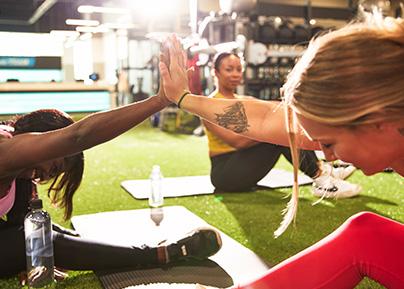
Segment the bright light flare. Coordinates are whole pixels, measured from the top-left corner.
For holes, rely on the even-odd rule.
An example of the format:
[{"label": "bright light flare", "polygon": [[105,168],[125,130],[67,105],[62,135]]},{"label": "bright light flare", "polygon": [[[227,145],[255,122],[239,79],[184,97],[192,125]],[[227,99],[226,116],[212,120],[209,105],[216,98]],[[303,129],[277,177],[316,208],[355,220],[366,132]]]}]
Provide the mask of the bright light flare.
[{"label": "bright light flare", "polygon": [[63,38],[70,38],[68,37],[74,38],[78,37],[80,35],[79,32],[70,30],[52,30],[51,32],[50,30],[50,35],[53,36]]},{"label": "bright light flare", "polygon": [[151,17],[153,18],[166,15],[175,15],[179,8],[179,0],[146,0],[148,1],[140,0],[128,0],[127,2],[129,7],[133,9],[135,13],[141,14],[147,17]]},{"label": "bright light flare", "polygon": [[81,26],[98,26],[100,24],[99,21],[95,20],[76,19],[75,19],[66,19],[65,23],[68,25]]},{"label": "bright light flare", "polygon": [[90,14],[94,13],[111,14],[126,14],[128,13],[127,9],[111,7],[102,7],[86,5],[82,5],[78,7],[78,12],[81,13]]},{"label": "bright light flare", "polygon": [[76,31],[83,33],[105,33],[109,32],[109,29],[106,27],[102,25],[100,25],[96,27],[82,26],[80,26],[76,27]]}]

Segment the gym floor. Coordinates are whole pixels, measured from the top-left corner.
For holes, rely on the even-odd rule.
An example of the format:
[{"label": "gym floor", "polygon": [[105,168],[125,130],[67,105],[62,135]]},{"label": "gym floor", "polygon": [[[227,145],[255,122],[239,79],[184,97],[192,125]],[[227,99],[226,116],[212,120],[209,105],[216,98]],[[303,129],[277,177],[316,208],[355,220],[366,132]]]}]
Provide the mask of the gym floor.
[{"label": "gym floor", "polygon": [[[278,239],[273,239],[273,233],[281,221],[281,212],[288,201],[286,197],[291,189],[263,190],[252,192],[230,193],[193,197],[173,198],[165,200],[165,205],[182,205],[255,252],[271,264],[275,264],[283,260],[316,242],[334,230],[350,216],[361,211],[372,211],[399,221],[404,222],[404,198],[402,193],[403,179],[394,173],[382,173],[369,177],[364,176],[360,171],[356,171],[348,180],[361,185],[363,190],[359,197],[341,200],[324,200],[313,207],[312,203],[317,199],[310,194],[310,186],[301,187],[301,194],[296,225],[291,227]],[[136,128],[112,141],[89,150],[85,153],[86,165],[83,183],[74,198],[74,215],[88,214],[105,211],[138,209],[148,207],[147,201],[138,201],[120,188],[120,182],[129,179],[147,179],[154,164],[159,164],[165,177],[209,174],[209,162],[206,138],[186,135],[164,133],[145,122]],[[57,284],[57,288],[102,288],[93,272],[69,272],[69,278]],[[45,195],[46,186],[42,186],[40,192],[45,202],[45,207],[51,214],[53,221],[69,227],[71,223],[62,221],[62,212],[51,206]],[[0,280],[0,288],[20,288],[17,277]],[[385,288],[372,281],[365,280],[356,288]],[[282,158],[276,167],[291,170],[291,166]]]}]

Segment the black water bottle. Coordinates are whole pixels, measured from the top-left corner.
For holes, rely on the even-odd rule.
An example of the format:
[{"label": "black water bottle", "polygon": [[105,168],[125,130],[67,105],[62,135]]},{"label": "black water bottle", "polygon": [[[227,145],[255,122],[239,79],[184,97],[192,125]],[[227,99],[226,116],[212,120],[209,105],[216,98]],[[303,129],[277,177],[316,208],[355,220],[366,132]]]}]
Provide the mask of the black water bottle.
[{"label": "black water bottle", "polygon": [[28,284],[30,288],[54,288],[54,263],[51,220],[50,215],[43,209],[42,200],[36,199],[30,202],[30,207],[31,209],[26,216],[24,222],[26,252],[27,274]]}]

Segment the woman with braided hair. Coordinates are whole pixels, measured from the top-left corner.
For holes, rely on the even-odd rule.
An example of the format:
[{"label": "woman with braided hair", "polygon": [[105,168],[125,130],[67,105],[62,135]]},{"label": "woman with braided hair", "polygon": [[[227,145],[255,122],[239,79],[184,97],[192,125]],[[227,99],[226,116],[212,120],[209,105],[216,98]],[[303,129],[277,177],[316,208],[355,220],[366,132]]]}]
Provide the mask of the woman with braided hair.
[{"label": "woman with braided hair", "polygon": [[[168,104],[162,92],[144,101],[122,107],[114,110],[93,114],[77,122],[65,113],[54,109],[40,110],[18,117],[0,127],[0,277],[10,276],[24,270],[26,265],[23,220],[28,210],[29,199],[36,198],[36,183],[51,182],[48,193],[52,203],[65,209],[64,219],[70,219],[73,209],[73,196],[80,184],[83,175],[84,159],[82,151],[116,137],[139,123]],[[144,247],[120,246],[82,238],[75,233],[54,225],[52,235],[54,248],[55,266],[70,270],[103,270],[130,267],[156,266],[182,260],[203,259],[215,254],[221,247],[220,237],[216,231],[209,229],[196,230],[184,238],[173,243],[156,247]]]}]

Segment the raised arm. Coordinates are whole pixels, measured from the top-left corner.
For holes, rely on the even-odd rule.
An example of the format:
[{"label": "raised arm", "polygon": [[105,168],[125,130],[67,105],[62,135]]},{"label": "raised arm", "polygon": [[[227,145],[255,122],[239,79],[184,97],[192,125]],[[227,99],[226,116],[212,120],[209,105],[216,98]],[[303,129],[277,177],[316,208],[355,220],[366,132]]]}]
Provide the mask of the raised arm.
[{"label": "raised arm", "polygon": [[163,93],[159,92],[159,94],[144,101],[107,111],[93,114],[65,128],[44,133],[30,133],[18,135],[10,139],[0,138],[0,177],[13,176],[23,169],[29,168],[37,164],[45,161],[63,157],[77,153],[112,139],[140,123],[154,113],[162,109],[169,103]]},{"label": "raised arm", "polygon": [[[256,99],[213,99],[191,94],[183,95],[188,89],[187,71],[185,66],[184,53],[180,44],[176,37],[170,37],[167,43],[170,54],[170,62],[169,69],[165,63],[160,62],[160,68],[164,81],[164,87],[166,95],[172,102],[177,103],[181,100],[181,108],[199,116],[208,121],[254,140],[289,146],[285,120],[285,112],[283,104],[277,101],[264,101]],[[318,144],[309,140],[302,132],[297,137],[297,144],[302,148],[312,150],[319,149]]]}]

